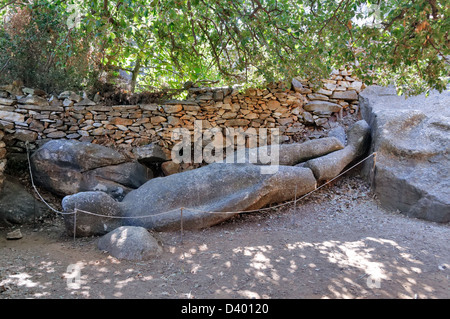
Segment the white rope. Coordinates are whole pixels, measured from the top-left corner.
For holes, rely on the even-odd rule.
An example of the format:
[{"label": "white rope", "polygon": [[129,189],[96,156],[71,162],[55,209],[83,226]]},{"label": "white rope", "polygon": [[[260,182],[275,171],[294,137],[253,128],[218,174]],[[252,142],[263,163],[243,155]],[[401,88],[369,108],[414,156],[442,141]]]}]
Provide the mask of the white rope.
[{"label": "white rope", "polygon": [[28,142],[25,143],[27,151],[27,155],[29,170],[32,186],[34,190],[42,202],[51,210],[56,213],[64,215],[71,215],[76,213],[74,212],[63,212],[59,211],[46,202],[37,189],[34,183],[34,179],[33,177],[30,159],[28,146]]},{"label": "white rope", "polygon": [[293,203],[295,204],[313,193],[324,187],[362,163],[368,159],[372,157],[376,156],[376,152],[373,153],[361,160],[332,179],[297,199],[266,208],[262,208],[258,209],[241,211],[225,211],[227,212],[219,211],[220,212],[212,211],[207,211],[191,208],[182,207],[168,211],[156,214],[141,216],[112,216],[90,212],[77,208],[76,211],[70,212],[62,212],[55,209],[48,204],[38,191],[34,183],[30,161],[28,146],[26,142],[28,162],[30,174],[31,182],[34,189],[37,194],[43,203],[53,211],[59,214],[66,215],[72,215],[78,212],[85,214],[106,218],[125,219],[134,219],[149,218],[163,215],[168,214],[179,211],[184,210],[195,212],[211,214],[239,214],[259,212],[271,210],[289,205]]}]

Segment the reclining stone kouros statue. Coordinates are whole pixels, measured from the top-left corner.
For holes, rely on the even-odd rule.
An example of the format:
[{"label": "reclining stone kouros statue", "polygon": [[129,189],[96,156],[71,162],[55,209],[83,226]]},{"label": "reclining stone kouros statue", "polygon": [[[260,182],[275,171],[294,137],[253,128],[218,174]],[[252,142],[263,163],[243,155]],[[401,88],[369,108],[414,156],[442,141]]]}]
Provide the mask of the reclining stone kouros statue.
[{"label": "reclining stone kouros statue", "polygon": [[[75,228],[75,236],[103,235],[120,226],[138,226],[159,231],[174,231],[180,229],[182,216],[183,229],[200,229],[220,223],[236,215],[239,211],[256,210],[272,204],[288,201],[314,190],[319,182],[335,177],[346,167],[367,152],[370,132],[368,124],[362,120],[354,124],[347,132],[348,140],[346,147],[338,138],[331,137],[308,141],[304,143],[279,145],[279,164],[272,174],[263,174],[257,159],[255,164],[247,159],[242,157],[238,163],[226,161],[215,163],[196,169],[163,177],[153,178],[134,190],[129,191],[120,203],[104,192],[96,191],[82,192],[64,197],[62,205],[65,212],[76,212],[76,219],[72,213],[64,216],[68,234],[72,236]],[[245,151],[246,156],[255,152],[255,148]],[[231,155],[236,160],[243,153]],[[101,217],[96,215],[106,215],[117,218]],[[88,214],[82,211],[98,214]]]}]

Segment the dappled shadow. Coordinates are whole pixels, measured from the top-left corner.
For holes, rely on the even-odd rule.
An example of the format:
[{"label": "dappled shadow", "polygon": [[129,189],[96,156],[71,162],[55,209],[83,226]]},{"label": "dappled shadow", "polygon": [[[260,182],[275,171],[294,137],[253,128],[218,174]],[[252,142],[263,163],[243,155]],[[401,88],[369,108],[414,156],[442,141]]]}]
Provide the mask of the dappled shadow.
[{"label": "dappled shadow", "polygon": [[[436,264],[433,272],[445,280],[440,287],[432,286],[437,283],[424,275],[430,270],[420,259],[409,254],[406,249],[394,241],[380,238],[367,237],[356,241],[338,241],[328,240],[320,242],[290,241],[282,244],[238,245],[229,252],[211,253],[211,258],[218,260],[218,265],[204,271],[210,274],[215,272],[213,292],[217,297],[267,298],[434,298],[443,297],[442,293],[448,286],[448,272],[440,272]],[[191,248],[191,253],[183,256],[192,267],[191,271],[202,269],[201,263]],[[229,256],[225,261],[222,255]],[[446,296],[450,296],[447,289]]]},{"label": "dappled shadow", "polygon": [[[50,240],[42,234],[24,230],[24,238],[19,241],[6,241],[0,230],[0,298],[449,298],[450,253],[445,241],[449,233],[450,227],[376,211],[376,204],[369,202],[367,212],[349,207],[347,213],[341,213],[330,223],[322,218],[324,214],[304,204],[304,211],[269,214],[248,220],[230,222],[201,231],[184,232],[182,244],[179,232],[154,234],[163,244],[164,251],[160,256],[150,260],[137,262],[118,260],[96,248],[97,238],[77,239],[75,243],[68,238]],[[80,277],[75,280],[76,269]]]}]

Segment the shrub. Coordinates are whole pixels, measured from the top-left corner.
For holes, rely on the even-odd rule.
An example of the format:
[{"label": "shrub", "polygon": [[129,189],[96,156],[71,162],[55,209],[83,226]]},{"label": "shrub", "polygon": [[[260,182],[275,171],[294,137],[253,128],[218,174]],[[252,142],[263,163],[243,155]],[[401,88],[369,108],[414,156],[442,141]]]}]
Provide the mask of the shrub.
[{"label": "shrub", "polygon": [[92,62],[91,56],[92,52],[86,36],[83,37],[82,31],[75,28],[69,29],[66,23],[68,14],[59,7],[50,5],[48,0],[38,0],[27,6],[11,6],[0,24],[0,82],[9,83],[15,80],[22,80],[25,86],[42,89],[48,92],[57,92],[68,89],[81,89],[81,85],[87,81],[95,66]]}]

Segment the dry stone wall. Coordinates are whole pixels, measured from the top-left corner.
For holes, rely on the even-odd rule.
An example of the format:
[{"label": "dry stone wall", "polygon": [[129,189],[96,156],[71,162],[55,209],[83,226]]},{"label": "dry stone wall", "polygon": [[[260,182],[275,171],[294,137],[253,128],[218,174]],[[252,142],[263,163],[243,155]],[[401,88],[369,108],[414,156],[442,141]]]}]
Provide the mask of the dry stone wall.
[{"label": "dry stone wall", "polygon": [[187,100],[173,100],[158,104],[125,105],[105,106],[96,98],[89,99],[85,94],[78,94],[68,91],[55,96],[37,89],[19,88],[9,85],[0,87],[0,128],[5,132],[4,143],[0,142],[0,151],[5,145],[9,152],[17,153],[24,152],[27,141],[31,147],[50,139],[70,139],[126,148],[155,142],[161,144],[169,155],[174,142],[172,138],[172,129],[181,127],[194,131],[194,121],[201,120],[203,128],[217,127],[266,128],[279,128],[283,137],[282,142],[300,141],[305,138],[321,137],[321,131],[329,127],[341,117],[354,112],[358,107],[358,95],[363,86],[361,82],[353,77],[350,69],[334,70],[329,79],[323,80],[323,87],[314,91],[307,81],[293,79],[291,87],[285,87],[281,84],[273,84],[264,89],[251,89],[241,92],[235,88],[190,88]]}]

